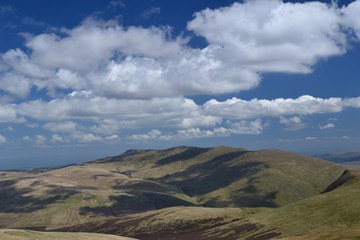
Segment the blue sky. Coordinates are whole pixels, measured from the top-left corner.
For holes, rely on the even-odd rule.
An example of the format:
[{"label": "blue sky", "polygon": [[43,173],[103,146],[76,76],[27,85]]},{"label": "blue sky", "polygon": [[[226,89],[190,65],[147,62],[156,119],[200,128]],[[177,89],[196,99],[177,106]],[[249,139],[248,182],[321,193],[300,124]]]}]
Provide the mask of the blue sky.
[{"label": "blue sky", "polygon": [[137,0],[88,1],[2,0],[0,4],[0,151],[0,169],[63,165],[118,154],[130,148],[163,148],[181,145],[206,146],[226,145],[251,149],[276,148],[305,153],[317,153],[359,150],[360,90],[360,1],[286,1],[274,0],[224,1],[200,0],[178,1],[156,0],[149,1]]}]

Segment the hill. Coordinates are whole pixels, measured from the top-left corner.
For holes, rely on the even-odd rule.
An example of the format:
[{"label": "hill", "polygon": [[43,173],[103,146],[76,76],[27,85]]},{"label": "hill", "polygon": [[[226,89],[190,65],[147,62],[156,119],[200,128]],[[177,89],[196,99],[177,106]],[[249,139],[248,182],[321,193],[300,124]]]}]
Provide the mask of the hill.
[{"label": "hill", "polygon": [[131,151],[117,157],[96,161],[96,165],[109,165],[130,177],[140,178],[178,187],[187,195],[193,198],[199,205],[211,207],[275,207],[284,205],[319,193],[342,174],[343,168],[325,161],[278,150],[247,151],[243,149],[225,147],[209,148],[199,148],[179,147],[162,151]]},{"label": "hill", "polygon": [[360,235],[360,173],[356,171],[347,171],[325,191],[321,194],[290,204],[277,209],[265,209],[250,217],[253,221],[262,223],[270,227],[273,227],[279,230],[283,236],[305,235],[309,238],[303,237],[301,239],[358,239]]},{"label": "hill", "polygon": [[125,216],[108,220],[87,223],[56,230],[60,231],[83,232],[81,231],[126,235],[144,240],[161,239],[174,239],[178,240],[195,239],[230,240],[241,239],[254,240],[278,238],[294,240],[311,239],[359,239],[360,233],[360,192],[360,173],[347,171],[321,194],[278,208],[215,208],[193,207],[181,207],[169,208]]},{"label": "hill", "polygon": [[[130,150],[118,156],[105,158],[78,165],[74,165],[56,169],[46,169],[30,171],[0,171],[0,228],[19,228],[46,231],[63,231],[105,233],[147,240],[161,239],[267,239],[280,236],[287,237],[304,234],[311,230],[309,237],[315,237],[319,234],[324,234],[319,229],[342,232],[340,225],[352,232],[357,232],[359,211],[355,202],[360,197],[357,192],[359,179],[355,172],[351,172],[338,165],[318,159],[278,150],[247,151],[241,148],[218,147],[214,148],[201,148],[181,146],[164,150]],[[309,220],[308,215],[316,214]]]}]

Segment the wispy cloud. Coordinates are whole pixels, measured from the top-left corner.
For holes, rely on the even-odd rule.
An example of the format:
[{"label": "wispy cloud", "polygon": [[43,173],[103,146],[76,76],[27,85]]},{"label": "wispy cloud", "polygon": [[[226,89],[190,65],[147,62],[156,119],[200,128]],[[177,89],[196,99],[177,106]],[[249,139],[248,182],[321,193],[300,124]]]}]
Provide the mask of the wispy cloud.
[{"label": "wispy cloud", "polygon": [[38,21],[30,17],[25,17],[22,22],[22,23],[30,26],[43,27],[49,26],[44,22]]},{"label": "wispy cloud", "polygon": [[110,9],[115,10],[119,8],[126,8],[126,6],[124,2],[125,1],[119,0],[114,0],[110,1],[110,2],[108,6],[108,8],[112,8]]},{"label": "wispy cloud", "polygon": [[0,15],[9,14],[15,13],[16,11],[16,10],[13,6],[9,5],[0,5]]},{"label": "wispy cloud", "polygon": [[152,7],[150,8],[145,10],[139,15],[143,18],[147,20],[156,15],[158,15],[162,12],[161,11],[160,7]]},{"label": "wispy cloud", "polygon": [[325,125],[319,125],[319,128],[322,130],[328,129],[335,128],[335,124],[331,123],[329,123]]}]

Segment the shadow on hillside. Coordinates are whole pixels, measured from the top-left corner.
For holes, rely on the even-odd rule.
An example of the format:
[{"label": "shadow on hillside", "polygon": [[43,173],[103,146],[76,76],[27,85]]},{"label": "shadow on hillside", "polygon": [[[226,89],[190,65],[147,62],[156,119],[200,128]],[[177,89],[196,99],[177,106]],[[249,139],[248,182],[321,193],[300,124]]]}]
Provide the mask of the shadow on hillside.
[{"label": "shadow on hillside", "polygon": [[242,180],[246,183],[239,185],[239,189],[231,192],[230,197],[226,197],[226,199],[214,198],[204,204],[206,206],[218,206],[265,207],[274,207],[278,206],[274,202],[277,192],[264,192],[257,189],[255,184],[260,181],[256,175],[256,174],[265,169],[270,168],[267,164],[259,161],[247,162],[242,162],[239,158],[249,152],[243,151],[245,152],[233,152],[218,156],[206,162],[189,168],[184,171],[169,175],[159,179],[161,182],[179,187],[183,190],[184,193],[190,196],[201,196],[226,187],[238,181]]},{"label": "shadow on hillside", "polygon": [[110,196],[109,200],[113,202],[110,206],[90,207],[82,207],[80,210],[80,214],[85,215],[89,214],[93,214],[107,216],[117,216],[121,214],[125,214],[142,212],[150,210],[160,209],[169,207],[180,206],[195,206],[194,204],[170,195],[152,192],[137,192],[133,191],[131,195],[126,195]]},{"label": "shadow on hillside", "polygon": [[152,181],[143,180],[135,181],[130,181],[130,182],[126,179],[124,180],[117,180],[115,185],[112,188],[115,190],[122,190],[127,192],[131,194],[135,192],[155,192],[172,194],[177,193],[182,193],[181,189],[174,186],[169,185]]},{"label": "shadow on hillside", "polygon": [[68,189],[59,188],[59,186],[52,186],[52,189],[46,192],[45,197],[35,197],[27,195],[32,192],[31,188],[21,189],[16,189],[15,185],[18,183],[14,180],[8,180],[4,181],[0,181],[0,213],[29,213],[45,208],[49,205],[58,201],[64,200],[75,194],[79,191]]},{"label": "shadow on hillside", "polygon": [[196,157],[210,150],[210,148],[192,148],[185,150],[185,151],[168,157],[161,159],[158,162],[157,160],[157,164],[162,165],[169,164],[178,161],[191,159]]}]

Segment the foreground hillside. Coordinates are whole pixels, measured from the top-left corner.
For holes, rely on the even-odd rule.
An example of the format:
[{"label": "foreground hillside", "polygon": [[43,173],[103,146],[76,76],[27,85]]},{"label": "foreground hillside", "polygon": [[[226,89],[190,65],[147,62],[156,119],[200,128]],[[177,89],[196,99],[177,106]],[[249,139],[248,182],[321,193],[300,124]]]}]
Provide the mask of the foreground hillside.
[{"label": "foreground hillside", "polygon": [[97,232],[130,236],[144,240],[161,239],[174,239],[178,240],[195,239],[230,240],[241,239],[254,240],[278,238],[296,240],[321,239],[360,239],[360,180],[359,173],[347,171],[323,193],[279,208],[219,208],[183,207],[169,208],[100,221],[60,229],[56,231],[87,232]]},{"label": "foreground hillside", "polygon": [[22,230],[12,230],[6,229],[8,230],[0,230],[0,239],[3,240],[75,240],[73,239],[80,240],[100,240],[98,239],[105,240],[131,240],[132,238],[100,234],[80,233],[49,233],[32,231]]},{"label": "foreground hillside", "polygon": [[255,214],[250,217],[251,221],[260,222],[270,227],[273,227],[279,230],[283,236],[307,235],[301,239],[310,239],[313,237],[316,239],[359,239],[360,235],[360,173],[356,171],[346,171],[340,178],[331,185],[324,193],[276,209],[264,209]]}]

